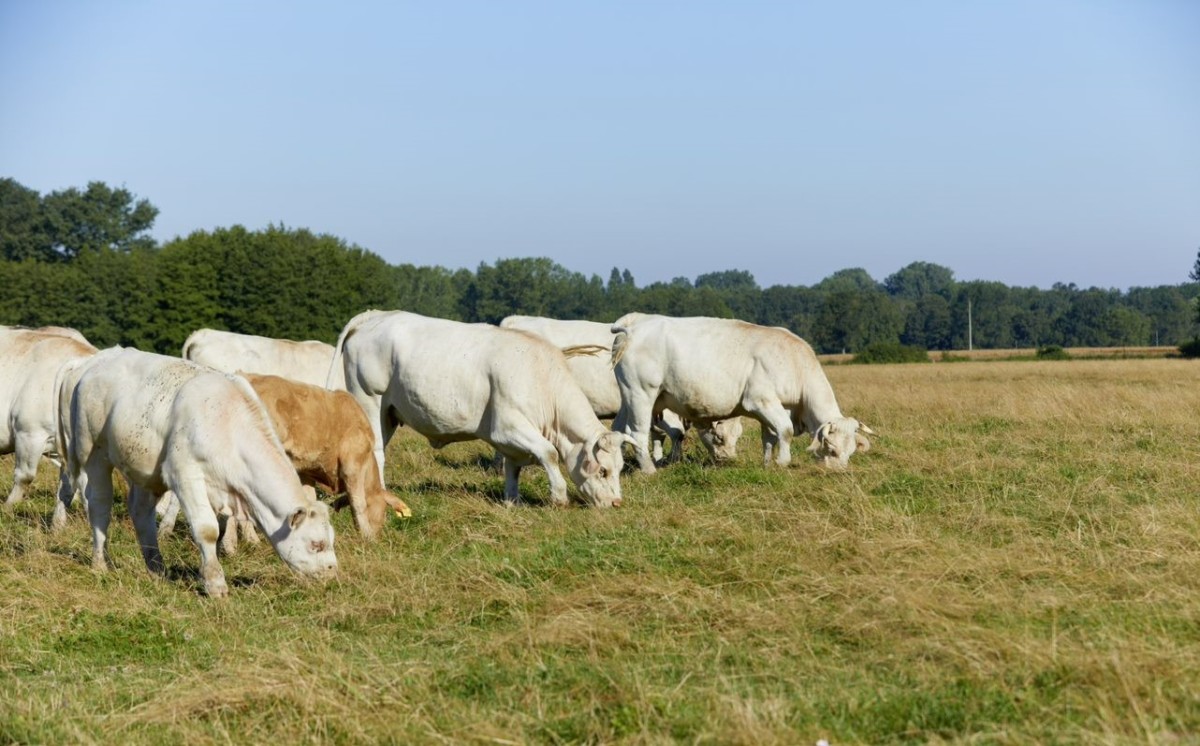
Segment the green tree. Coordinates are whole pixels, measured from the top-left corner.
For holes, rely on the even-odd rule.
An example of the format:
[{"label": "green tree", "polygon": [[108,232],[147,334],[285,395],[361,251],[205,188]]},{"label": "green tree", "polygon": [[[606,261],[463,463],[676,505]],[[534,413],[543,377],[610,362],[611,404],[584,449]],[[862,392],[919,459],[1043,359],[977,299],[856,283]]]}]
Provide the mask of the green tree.
[{"label": "green tree", "polygon": [[47,233],[38,192],[23,186],[11,178],[0,179],[0,257],[14,262],[27,259],[42,260],[52,260],[57,258],[50,238]]},{"label": "green tree", "polygon": [[697,276],[694,286],[698,288],[703,287],[711,287],[717,291],[738,290],[748,290],[759,291],[759,286],[750,272],[741,270],[726,270],[724,271],[708,273]]},{"label": "green tree", "polygon": [[824,294],[809,287],[775,285],[762,292],[759,316],[757,322],[764,325],[785,327],[805,339],[811,338],[816,325],[816,320],[824,303]]},{"label": "green tree", "polygon": [[605,312],[601,317],[607,320],[615,320],[634,308],[635,302],[638,295],[638,290],[632,273],[626,268],[623,272],[613,267],[607,284],[605,288]]},{"label": "green tree", "polygon": [[843,291],[868,292],[874,292],[880,290],[880,286],[863,268],[851,268],[837,271],[817,284],[815,289],[828,293]]},{"label": "green tree", "polygon": [[952,332],[951,308],[949,302],[939,294],[925,294],[908,304],[903,331],[900,338],[901,344],[920,347],[930,350],[945,350],[951,348]]},{"label": "green tree", "polygon": [[175,314],[153,331],[154,345],[163,351],[177,350],[191,330],[204,326],[280,338],[334,341],[347,319],[367,308],[397,308],[401,304],[391,268],[378,256],[329,235],[316,235],[307,230],[273,226],[255,232],[237,226],[210,232],[199,231],[165,245],[160,253],[173,264],[173,292],[194,302],[164,301]]},{"label": "green tree", "polygon": [[756,322],[761,315],[762,291],[750,272],[738,270],[726,270],[726,271],[703,274],[698,276],[695,282],[695,288],[710,288],[718,293],[723,302],[730,310],[735,318],[752,322]]},{"label": "green tree", "polygon": [[126,188],[112,189],[102,182],[94,181],[89,183],[84,191],[74,188],[52,192],[41,199],[41,208],[45,228],[55,257],[70,260],[85,252],[107,250],[126,252],[156,246],[149,234],[159,210],[144,199],[138,200]]},{"label": "green tree", "polygon": [[591,283],[579,273],[573,273],[548,258],[499,259],[493,266],[482,262],[464,294],[461,310],[465,320],[475,322],[499,323],[506,315],[515,314],[552,316],[556,313],[573,318],[592,315],[592,307],[585,308],[575,296],[582,292],[587,292],[589,302],[595,304],[595,312],[599,312],[604,298],[603,286],[598,277]]},{"label": "green tree", "polygon": [[814,342],[822,352],[854,352],[874,343],[897,342],[905,321],[899,308],[886,294],[878,291],[866,292],[845,289],[829,293],[826,297],[824,306],[818,316]]},{"label": "green tree", "polygon": [[1142,287],[1131,288],[1125,298],[1128,305],[1147,316],[1151,323],[1150,337],[1154,345],[1177,345],[1188,339],[1192,335],[1195,323],[1195,299],[1200,290],[1200,286],[1192,283],[1178,286]]},{"label": "green tree", "polygon": [[460,315],[460,298],[465,282],[461,284],[457,281],[455,273],[441,267],[417,266],[410,264],[402,264],[392,268],[392,275],[397,301],[396,308],[435,317],[458,319]]},{"label": "green tree", "polygon": [[915,299],[930,295],[937,295],[948,301],[953,297],[955,286],[953,271],[943,266],[926,262],[913,262],[886,278],[883,284],[888,293],[895,297]]}]

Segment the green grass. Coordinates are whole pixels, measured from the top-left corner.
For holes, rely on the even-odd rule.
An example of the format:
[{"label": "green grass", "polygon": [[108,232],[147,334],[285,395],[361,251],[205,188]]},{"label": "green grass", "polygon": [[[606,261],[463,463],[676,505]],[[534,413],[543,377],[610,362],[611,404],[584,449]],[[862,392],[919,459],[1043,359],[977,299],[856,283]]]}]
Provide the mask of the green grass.
[{"label": "green grass", "polygon": [[[265,543],[223,559],[232,594],[222,601],[199,595],[198,554],[184,534],[163,539],[168,580],[146,574],[130,525],[118,508],[111,543],[115,568],[103,576],[90,571],[90,535],[78,511],[60,535],[45,531],[55,475],[44,465],[33,498],[0,517],[0,742],[25,743],[808,743],[1101,743],[1190,742],[1200,724],[1200,520],[1195,493],[1200,371],[1181,361],[1075,361],[1067,363],[933,366],[840,366],[828,372],[844,409],[881,433],[845,474],[824,472],[795,447],[791,468],[762,468],[756,427],[748,427],[735,465],[707,466],[693,441],[686,461],[652,476],[626,474],[624,508],[607,511],[549,508],[546,478],[530,468],[521,479],[528,507],[510,509],[496,502],[503,478],[480,467],[489,449],[466,443],[437,452],[407,432],[389,447],[388,483],[415,511],[410,521],[393,520],[373,545],[360,541],[346,513],[334,516],[341,575],[330,583],[307,583],[291,575]],[[0,489],[11,475],[11,458],[0,459]]]}]

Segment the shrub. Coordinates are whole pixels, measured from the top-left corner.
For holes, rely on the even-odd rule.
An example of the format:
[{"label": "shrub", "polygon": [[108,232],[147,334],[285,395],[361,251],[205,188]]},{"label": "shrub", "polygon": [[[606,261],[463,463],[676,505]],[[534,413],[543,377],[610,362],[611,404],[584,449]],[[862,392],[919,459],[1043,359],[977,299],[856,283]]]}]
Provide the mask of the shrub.
[{"label": "shrub", "polygon": [[1181,356],[1188,359],[1200,358],[1200,337],[1193,337],[1192,339],[1179,345],[1178,349]]},{"label": "shrub", "polygon": [[1069,360],[1070,356],[1063,347],[1056,345],[1045,345],[1037,349],[1036,354],[1036,358],[1040,360]]},{"label": "shrub", "polygon": [[925,348],[917,346],[904,345],[897,342],[880,342],[867,345],[855,354],[851,362],[862,364],[895,363],[929,362],[928,354]]}]

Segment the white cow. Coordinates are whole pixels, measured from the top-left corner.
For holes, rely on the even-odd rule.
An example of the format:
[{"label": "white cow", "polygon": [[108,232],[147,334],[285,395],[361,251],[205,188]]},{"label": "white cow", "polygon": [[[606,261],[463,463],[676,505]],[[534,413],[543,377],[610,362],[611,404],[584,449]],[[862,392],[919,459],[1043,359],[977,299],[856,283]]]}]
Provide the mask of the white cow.
[{"label": "white cow", "polygon": [[[68,361],[93,355],[97,350],[77,331],[61,327],[45,327],[34,329],[18,327],[0,327],[0,454],[14,453],[15,468],[13,484],[5,504],[11,505],[21,501],[36,475],[40,458],[45,454],[58,464],[56,406],[55,375],[60,366]],[[65,505],[70,503],[69,483],[60,472],[59,502],[55,512],[55,526],[66,521]]]},{"label": "white cow", "polygon": [[855,450],[867,450],[871,446],[864,434],[874,434],[867,426],[842,415],[832,389],[810,345],[789,331],[733,320],[701,317],[681,318],[632,313],[617,320],[612,329],[617,336],[613,348],[615,371],[622,397],[624,423],[635,440],[640,467],[651,474],[655,469],[648,450],[649,432],[655,406],[666,406],[699,423],[739,415],[747,415],[761,422],[765,464],[770,463],[774,447],[776,463],[785,467],[791,460],[790,441],[794,431],[805,430],[814,436],[809,448],[827,467],[844,468]]},{"label": "white cow", "polygon": [[93,535],[93,568],[106,569],[105,548],[112,507],[112,469],[119,469],[129,483],[128,506],[147,568],[155,574],[163,571],[154,511],[154,499],[169,491],[177,495],[201,552],[201,578],[209,596],[226,596],[228,588],[215,550],[219,532],[217,514],[228,516],[239,506],[246,509],[287,564],[300,574],[324,577],[337,572],[328,507],[307,497],[259,399],[245,379],[174,358],[119,347],[62,366],[56,382],[59,394],[59,439],[73,484],[86,498]]},{"label": "white cow", "polygon": [[[580,354],[568,355],[568,368],[591,404],[594,412],[599,418],[616,418],[620,411],[621,397],[612,366],[610,353],[615,335],[611,330],[611,324],[582,320],[560,320],[534,316],[510,315],[500,322],[502,328],[517,329],[537,334],[564,350],[575,350]],[[742,432],[740,417],[712,422],[711,427],[700,428],[700,438],[714,461],[721,462],[736,459],[736,446]],[[655,412],[654,428],[652,432],[655,459],[662,459],[662,434],[671,439],[672,446],[667,463],[679,461],[683,455],[682,442],[688,426],[675,412],[660,407]]]},{"label": "white cow", "polygon": [[[278,376],[325,388],[334,350],[333,346],[317,341],[292,341],[204,328],[193,332],[183,344],[181,357],[227,373],[241,372]],[[345,391],[345,383],[339,371],[327,388]]]},{"label": "white cow", "polygon": [[535,335],[485,324],[468,324],[404,312],[367,311],[351,319],[338,339],[332,373],[342,364],[348,389],[368,413],[374,430],[376,459],[382,473],[384,448],[397,427],[406,424],[426,437],[436,449],[456,441],[484,439],[505,457],[505,498],[513,502],[519,500],[517,480],[521,468],[536,461],[548,472],[552,502],[562,505],[567,503],[567,487],[557,464],[562,463],[587,502],[598,507],[617,506],[622,501],[618,477],[623,467],[621,445],[629,439],[604,427],[570,374],[562,351]]}]

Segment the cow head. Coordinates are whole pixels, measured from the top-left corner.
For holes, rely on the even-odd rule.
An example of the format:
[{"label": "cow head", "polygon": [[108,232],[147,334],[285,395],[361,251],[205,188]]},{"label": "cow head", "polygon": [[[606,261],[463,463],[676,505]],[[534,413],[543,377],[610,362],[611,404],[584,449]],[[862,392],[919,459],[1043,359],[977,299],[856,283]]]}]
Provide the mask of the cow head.
[{"label": "cow head", "polygon": [[273,538],[273,543],[280,557],[296,572],[317,577],[330,577],[336,573],[338,563],[334,551],[334,536],[328,507],[323,503],[315,501],[303,501],[278,530]]},{"label": "cow head", "polygon": [[624,443],[633,443],[633,439],[622,433],[607,431],[592,438],[572,451],[568,466],[571,479],[579,489],[587,503],[595,507],[618,507],[621,503],[621,491],[619,477],[624,465],[621,449]]},{"label": "cow head", "polygon": [[851,455],[859,450],[864,452],[870,449],[870,443],[866,436],[876,434],[870,428],[854,419],[842,417],[822,424],[817,430],[810,445],[807,450],[815,455],[825,467],[839,470],[845,468]]},{"label": "cow head", "polygon": [[718,463],[730,461],[736,458],[737,452],[737,443],[743,431],[743,425],[740,417],[733,417],[728,419],[716,421],[705,427],[700,428],[699,437],[713,459]]}]

